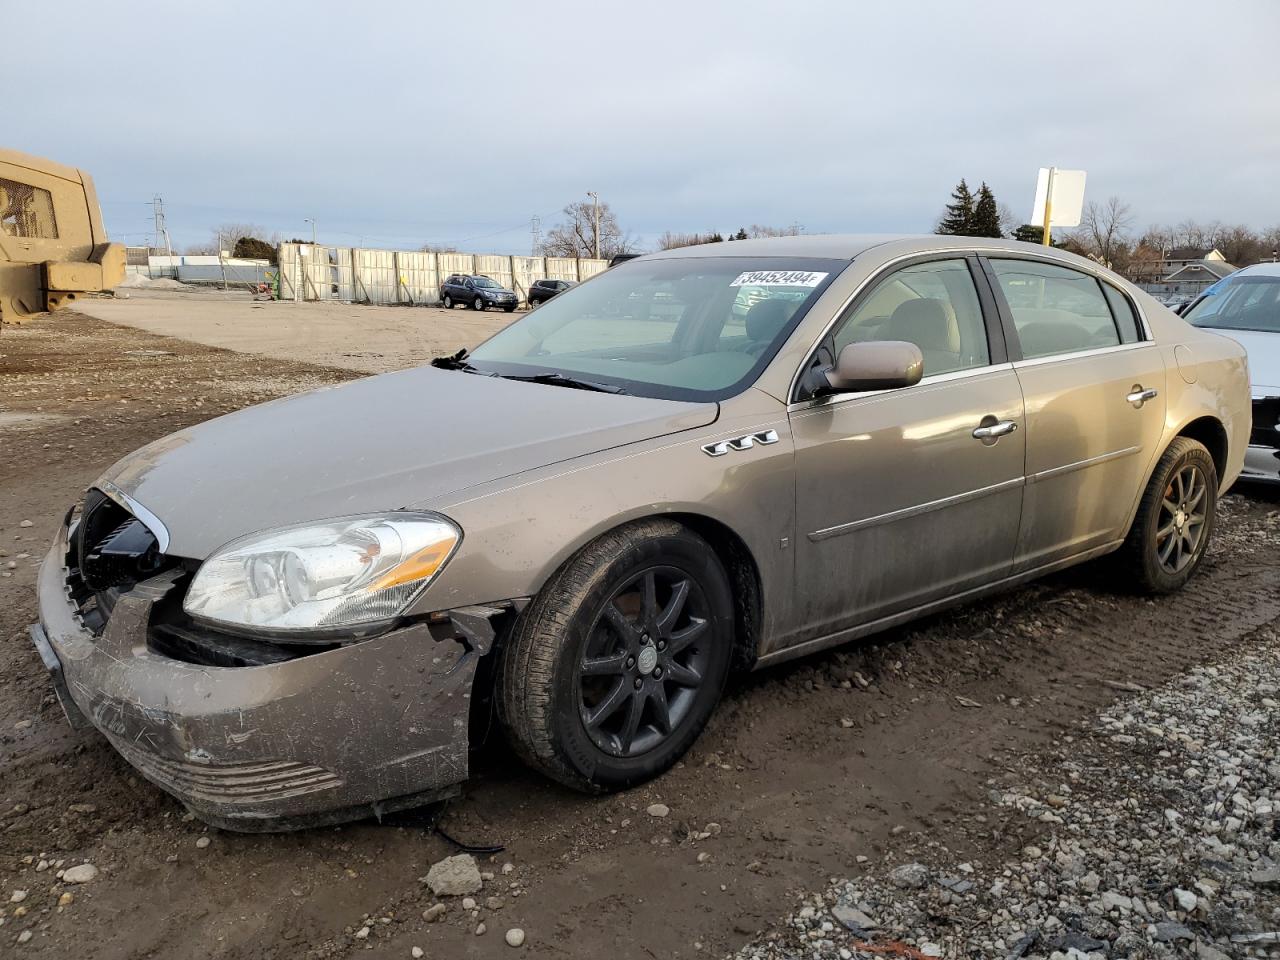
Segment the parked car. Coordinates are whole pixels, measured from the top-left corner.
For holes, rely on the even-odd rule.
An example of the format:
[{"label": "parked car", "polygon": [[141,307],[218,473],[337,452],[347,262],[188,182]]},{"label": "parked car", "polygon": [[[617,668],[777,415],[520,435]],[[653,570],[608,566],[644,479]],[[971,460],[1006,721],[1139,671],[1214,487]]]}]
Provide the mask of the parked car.
[{"label": "parked car", "polygon": [[[238,830],[280,829],[382,813],[449,795],[468,774],[468,722],[493,710],[519,756],[549,777],[586,792],[628,788],[670,768],[702,731],[733,669],[761,669],[1111,553],[1116,584],[1159,595],[1180,588],[1197,569],[1213,534],[1216,500],[1240,475],[1251,426],[1245,352],[1235,341],[1189,325],[1110,271],[1060,250],[993,239],[800,236],[677,249],[624,263],[551,300],[473,351],[244,410],[155,441],[107,470],[63,523],[38,575],[40,621],[31,634],[70,718],[97,727],[136,769],[210,823]],[[755,291],[742,324],[733,311],[742,288]]]},{"label": "parked car", "polygon": [[473,310],[484,310],[491,306],[500,307],[507,312],[515,311],[518,300],[517,295],[486,276],[453,274],[442,283],[439,291],[442,305],[447,309],[451,309],[457,304],[469,305]]},{"label": "parked car", "polygon": [[1243,476],[1248,479],[1280,484],[1280,264],[1264,263],[1242,269],[1217,282],[1181,313],[1187,321],[1200,328],[1220,332],[1236,340],[1247,351],[1252,384],[1252,433],[1244,464]]},{"label": "parked car", "polygon": [[538,279],[531,284],[528,292],[527,301],[531,307],[547,301],[576,285],[570,281],[551,279]]}]

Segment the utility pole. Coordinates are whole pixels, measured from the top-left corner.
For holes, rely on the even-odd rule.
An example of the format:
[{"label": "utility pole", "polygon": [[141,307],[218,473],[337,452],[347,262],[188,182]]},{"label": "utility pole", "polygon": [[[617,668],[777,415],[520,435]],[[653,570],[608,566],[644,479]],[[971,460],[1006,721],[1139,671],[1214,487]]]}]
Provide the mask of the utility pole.
[{"label": "utility pole", "polygon": [[314,218],[304,218],[304,222],[307,222],[311,224],[312,234],[312,243],[313,247],[317,243],[316,236],[316,222]]},{"label": "utility pole", "polygon": [[168,267],[172,269],[172,248],[165,220],[163,201],[159,195],[155,195],[152,202],[155,227],[155,236],[154,241],[155,247],[159,249],[161,238],[163,237],[168,258]]},{"label": "utility pole", "polygon": [[600,244],[599,240],[600,226],[600,220],[598,194],[593,191],[588,191],[587,196],[593,199],[593,255],[595,259],[600,259]]},{"label": "utility pole", "polygon": [[541,243],[540,217],[535,215],[531,220],[531,256],[537,256]]}]

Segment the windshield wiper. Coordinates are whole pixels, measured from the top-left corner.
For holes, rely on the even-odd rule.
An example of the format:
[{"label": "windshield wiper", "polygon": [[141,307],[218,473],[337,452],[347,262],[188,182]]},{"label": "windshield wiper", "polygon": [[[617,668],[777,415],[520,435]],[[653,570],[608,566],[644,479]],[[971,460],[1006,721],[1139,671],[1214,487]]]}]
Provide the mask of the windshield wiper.
[{"label": "windshield wiper", "polygon": [[504,379],[526,382],[530,382],[562,387],[614,394],[627,394],[626,390],[618,386],[566,376],[557,372],[548,372],[532,375],[503,375]]},{"label": "windshield wiper", "polygon": [[429,362],[431,366],[440,369],[457,370],[489,376],[494,376],[494,374],[481,370],[467,361],[469,354],[466,348],[462,348],[454,354],[436,357]]}]

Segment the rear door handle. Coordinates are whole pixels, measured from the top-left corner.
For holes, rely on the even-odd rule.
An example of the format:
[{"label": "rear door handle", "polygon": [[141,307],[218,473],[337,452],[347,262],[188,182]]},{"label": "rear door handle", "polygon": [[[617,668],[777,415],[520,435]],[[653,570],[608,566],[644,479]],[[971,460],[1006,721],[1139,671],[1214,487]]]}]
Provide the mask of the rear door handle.
[{"label": "rear door handle", "polygon": [[1154,388],[1142,388],[1141,385],[1135,385],[1132,391],[1127,395],[1126,400],[1136,408],[1140,408],[1146,401],[1154,399],[1158,396],[1158,390]]},{"label": "rear door handle", "polygon": [[1017,429],[1017,422],[1009,420],[1004,420],[992,424],[980,426],[973,430],[972,435],[975,439],[985,440],[998,438],[1011,433]]}]

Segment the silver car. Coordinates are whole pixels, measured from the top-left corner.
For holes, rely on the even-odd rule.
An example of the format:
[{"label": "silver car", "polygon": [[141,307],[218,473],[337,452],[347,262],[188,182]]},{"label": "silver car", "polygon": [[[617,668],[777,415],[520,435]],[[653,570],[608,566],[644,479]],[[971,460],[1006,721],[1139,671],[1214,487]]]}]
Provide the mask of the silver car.
[{"label": "silver car", "polygon": [[1280,484],[1280,263],[1264,263],[1242,269],[1214,284],[1182,314],[1187,321],[1203,329],[1220,331],[1238,341],[1248,352],[1252,384],[1253,427],[1242,475],[1246,479]]},{"label": "silver car", "polygon": [[69,514],[40,571],[40,622],[31,632],[72,721],[96,726],[139,771],[208,822],[240,830],[283,829],[411,806],[449,795],[467,775],[470,724],[493,710],[520,756],[552,778],[585,791],[622,789],[662,773],[692,744],[713,711],[731,669],[755,669],[818,650],[1110,553],[1122,584],[1157,594],[1179,588],[1196,570],[1212,535],[1217,497],[1239,477],[1251,426],[1245,353],[1235,341],[1189,325],[1109,271],[1061,251],[990,239],[831,237],[736,241],[659,253],[624,263],[557,297],[466,354],[241,411],[161,439],[111,467]]}]

